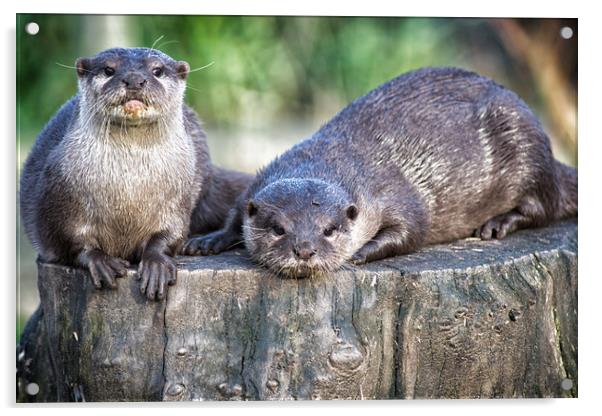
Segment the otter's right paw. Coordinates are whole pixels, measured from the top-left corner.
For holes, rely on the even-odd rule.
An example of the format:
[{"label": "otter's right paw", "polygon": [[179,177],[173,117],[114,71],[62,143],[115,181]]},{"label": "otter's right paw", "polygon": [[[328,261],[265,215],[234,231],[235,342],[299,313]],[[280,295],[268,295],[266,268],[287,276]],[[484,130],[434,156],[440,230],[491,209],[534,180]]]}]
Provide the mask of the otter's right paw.
[{"label": "otter's right paw", "polygon": [[353,255],[349,260],[350,263],[354,265],[362,265],[367,263],[368,262],[366,252],[360,249],[360,250]]},{"label": "otter's right paw", "polygon": [[126,276],[129,262],[120,258],[108,256],[108,255],[100,251],[95,250],[87,254],[87,266],[91,276],[94,285],[97,289],[101,289],[104,281],[104,285],[110,288],[115,289],[117,286],[115,278]]},{"label": "otter's right paw", "polygon": [[143,295],[145,294],[150,301],[156,299],[160,300],[164,298],[167,292],[167,286],[175,284],[177,268],[174,259],[164,254],[153,253],[144,256],[139,265],[137,279],[141,281],[140,291]]},{"label": "otter's right paw", "polygon": [[482,240],[501,239],[505,238],[508,234],[516,230],[521,223],[525,223],[525,217],[516,211],[512,211],[499,215],[490,219],[482,226],[478,229],[474,231],[473,235],[482,239]]},{"label": "otter's right paw", "polygon": [[195,237],[188,240],[181,251],[182,254],[191,256],[198,255],[204,255],[217,254],[221,252],[226,251],[243,242],[239,234],[223,230],[219,230],[200,237]]}]

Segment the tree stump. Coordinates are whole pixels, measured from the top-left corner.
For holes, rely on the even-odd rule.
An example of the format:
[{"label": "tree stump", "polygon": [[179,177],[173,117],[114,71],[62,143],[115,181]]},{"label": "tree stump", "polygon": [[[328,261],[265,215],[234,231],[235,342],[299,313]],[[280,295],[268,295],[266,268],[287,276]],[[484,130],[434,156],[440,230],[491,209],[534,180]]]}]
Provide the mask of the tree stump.
[{"label": "tree stump", "polygon": [[[178,279],[163,302],[149,302],[142,296],[133,270],[119,282],[118,290],[95,290],[86,271],[49,264],[39,264],[40,310],[31,318],[18,351],[18,400],[23,401],[149,401],[439,398],[570,397],[577,396],[577,221],[573,220],[541,229],[520,231],[500,241],[461,240],[445,245],[431,246],[416,253],[347,269],[321,279],[284,280],[271,275],[247,260],[245,251],[230,252],[214,257],[178,257]],[[37,395],[29,394],[33,382],[40,386]]]}]

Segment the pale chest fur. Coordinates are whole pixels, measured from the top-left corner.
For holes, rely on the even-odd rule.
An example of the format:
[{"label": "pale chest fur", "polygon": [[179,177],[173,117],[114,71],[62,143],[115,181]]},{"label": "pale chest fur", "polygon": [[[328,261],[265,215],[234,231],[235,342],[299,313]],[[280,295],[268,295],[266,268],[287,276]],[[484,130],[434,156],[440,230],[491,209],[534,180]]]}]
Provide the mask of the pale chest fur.
[{"label": "pale chest fur", "polygon": [[65,141],[63,160],[70,161],[61,170],[76,192],[81,212],[73,232],[85,241],[96,244],[108,254],[126,257],[130,255],[154,233],[167,230],[174,239],[186,237],[192,205],[199,190],[195,180],[195,154],[192,141],[183,130],[172,134],[169,139],[152,137],[135,137],[130,131],[131,139],[121,137],[117,140],[75,134]]}]

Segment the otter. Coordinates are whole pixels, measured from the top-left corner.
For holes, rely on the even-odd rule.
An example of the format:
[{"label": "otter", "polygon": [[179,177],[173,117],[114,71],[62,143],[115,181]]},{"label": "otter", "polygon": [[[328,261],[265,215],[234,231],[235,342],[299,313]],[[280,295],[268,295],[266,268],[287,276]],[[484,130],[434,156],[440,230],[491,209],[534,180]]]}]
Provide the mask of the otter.
[{"label": "otter", "polygon": [[404,74],[384,84],[350,104],[309,138],[290,149],[259,172],[254,182],[241,196],[223,229],[187,242],[184,249],[187,253],[204,255],[222,251],[244,238],[244,242],[253,259],[281,276],[300,277],[330,272],[349,262],[359,264],[415,251],[423,246],[476,235],[483,239],[502,238],[519,228],[543,226],[555,220],[577,215],[577,171],[554,160],[548,138],[536,116],[515,93],[478,74],[457,68],[426,68]]},{"label": "otter", "polygon": [[146,48],[113,48],[101,52],[90,58],[79,58],[75,65],[78,78],[78,93],[61,107],[40,133],[23,168],[20,184],[20,205],[24,228],[41,260],[88,268],[94,286],[116,288],[116,278],[126,275],[130,262],[139,262],[137,278],[141,281],[140,290],[150,299],[164,299],[168,286],[176,282],[176,269],[174,256],[189,234],[201,234],[220,228],[237,197],[251,181],[251,176],[217,167],[211,163],[206,137],[197,114],[183,102],[190,67],[185,61],[176,61],[158,50]]}]

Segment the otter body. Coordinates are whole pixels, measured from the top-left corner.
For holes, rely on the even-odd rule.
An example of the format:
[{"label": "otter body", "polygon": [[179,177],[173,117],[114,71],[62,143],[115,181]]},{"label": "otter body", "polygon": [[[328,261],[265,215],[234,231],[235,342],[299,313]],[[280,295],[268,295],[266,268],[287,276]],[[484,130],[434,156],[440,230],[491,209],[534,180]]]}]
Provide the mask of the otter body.
[{"label": "otter body", "polygon": [[220,227],[236,197],[250,181],[250,176],[223,170],[211,164],[205,134],[195,113],[182,102],[189,68],[185,62],[177,62],[155,49],[108,49],[92,58],[81,58],[77,62],[80,92],[62,107],[40,134],[23,168],[20,193],[21,211],[25,231],[43,260],[83,266],[89,269],[95,285],[115,287],[115,278],[124,275],[130,262],[140,262],[139,277],[142,281],[141,289],[149,298],[164,297],[167,285],[175,282],[175,264],[172,257],[189,233],[203,233]]},{"label": "otter body", "polygon": [[239,202],[225,229],[188,243],[187,252],[203,254],[220,251],[244,234],[245,244],[255,260],[284,275],[303,276],[336,269],[348,260],[358,264],[416,250],[424,245],[448,241],[476,234],[484,239],[501,238],[518,228],[542,225],[577,213],[577,172],[554,160],[548,138],[534,115],[518,96],[490,80],[468,71],[451,68],[430,68],[407,73],[381,86],[349,105],[311,137],[292,148],[263,169]]}]

